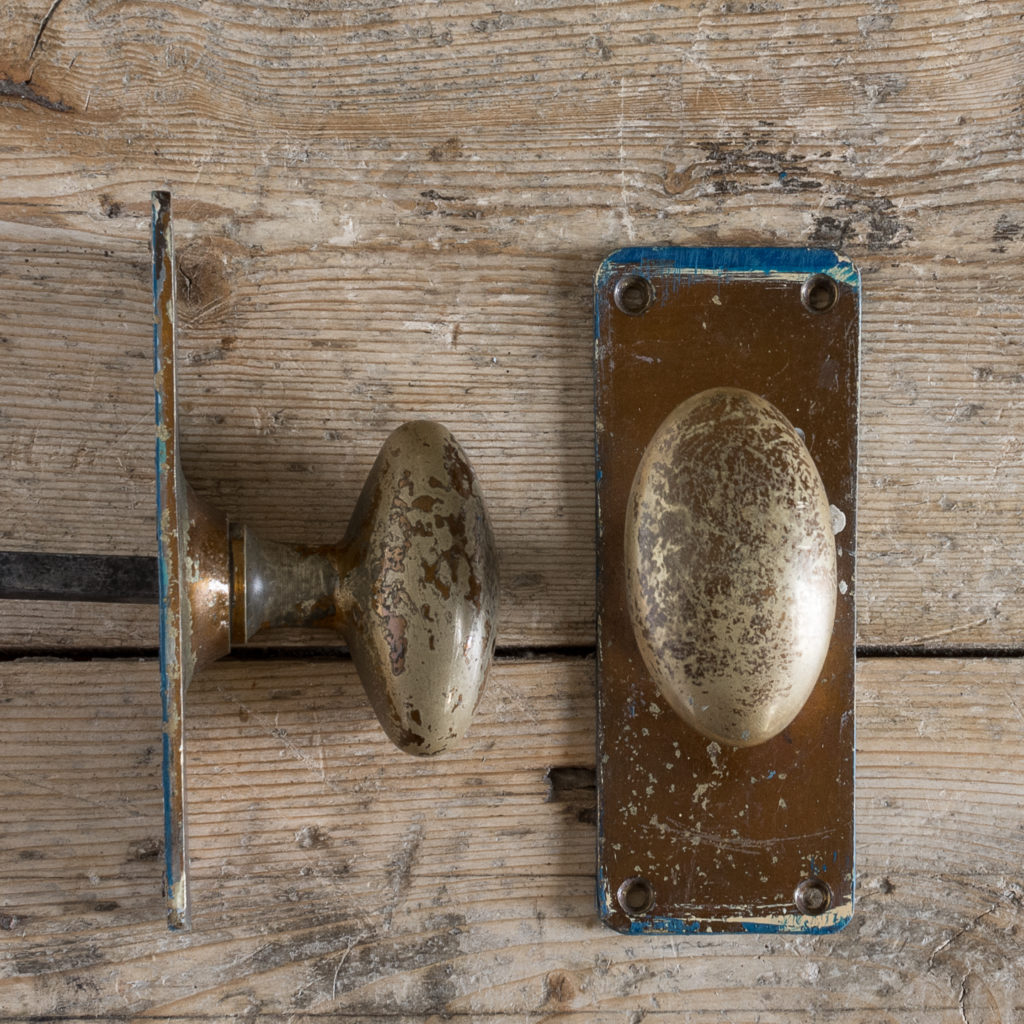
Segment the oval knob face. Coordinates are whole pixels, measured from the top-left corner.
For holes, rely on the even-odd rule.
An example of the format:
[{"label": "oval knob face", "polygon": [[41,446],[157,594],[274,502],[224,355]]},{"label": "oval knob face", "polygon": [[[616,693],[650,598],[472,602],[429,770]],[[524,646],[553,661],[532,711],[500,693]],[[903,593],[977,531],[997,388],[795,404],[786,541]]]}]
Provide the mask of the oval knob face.
[{"label": "oval knob face", "polygon": [[836,607],[836,551],[828,499],[811,455],[789,421],[769,402],[743,389],[718,388],[699,393],[678,406],[662,423],[644,453],[634,479],[626,513],[625,552],[627,598],[636,641],[647,668],[666,700],[687,723],[709,738],[734,746],[753,746],[777,735],[796,717],[815,686],[829,648]]},{"label": "oval knob face", "polygon": [[400,749],[416,754],[439,753],[465,732],[479,700],[495,643],[498,594],[497,558],[491,529],[474,473],[458,443],[446,428],[431,421],[414,421],[397,428],[384,443],[357,503],[344,545],[355,565],[343,584],[349,591],[349,625],[345,628],[354,662],[383,728]]}]

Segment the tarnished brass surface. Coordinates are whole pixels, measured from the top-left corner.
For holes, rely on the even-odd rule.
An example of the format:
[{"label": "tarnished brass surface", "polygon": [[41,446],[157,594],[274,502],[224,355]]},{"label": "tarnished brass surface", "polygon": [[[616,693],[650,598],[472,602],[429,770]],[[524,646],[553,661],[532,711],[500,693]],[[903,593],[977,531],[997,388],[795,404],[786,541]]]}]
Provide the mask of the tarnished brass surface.
[{"label": "tarnished brass surface", "polygon": [[345,579],[346,623],[343,630],[368,696],[385,731],[398,746],[410,753],[431,754],[444,750],[466,731],[479,700],[495,641],[498,578],[495,545],[476,478],[461,447],[443,426],[429,421],[416,421],[398,427],[384,443],[356,506],[344,546],[353,568]]},{"label": "tarnished brass surface", "polygon": [[412,421],[397,428],[385,441],[360,495],[344,540],[338,545],[315,548],[264,541],[247,527],[235,527],[243,539],[234,546],[235,609],[244,608],[245,639],[264,627],[288,625],[317,626],[342,632],[381,725],[396,745],[411,754],[434,754],[443,751],[464,734],[481,695],[496,636],[498,572],[494,541],[476,476],[458,442],[444,426],[431,421]]},{"label": "tarnished brass surface", "polygon": [[196,495],[183,475],[178,454],[175,393],[174,257],[168,193],[154,193],[154,282],[162,692],[164,704],[165,867],[169,922],[172,929],[189,926],[184,729],[184,696],[194,671],[224,655],[264,627],[288,625],[333,629],[343,634],[365,689],[386,733],[403,752],[436,755],[464,735],[481,695],[494,648],[497,628],[498,580],[495,544],[478,482],[461,447],[446,428],[429,420],[402,424],[387,438],[369,475],[343,540],[337,545],[310,547],[267,540],[212,509]]},{"label": "tarnished brass surface", "polygon": [[[185,525],[185,541],[184,582],[187,589],[187,616],[190,630],[191,670],[195,671],[228,654],[230,649],[230,566],[227,517],[200,498],[186,480],[185,487],[187,518],[179,516],[179,524]],[[179,514],[181,506],[181,498],[179,490]]]},{"label": "tarnished brass surface", "polygon": [[235,607],[241,610],[242,634],[233,642],[242,644],[261,629],[276,626],[319,626],[337,630],[342,628],[345,619],[339,604],[339,579],[343,574],[336,565],[340,552],[331,547],[314,548],[268,541],[240,523],[232,528],[241,534],[242,547],[234,550],[237,566],[236,588],[232,598]]},{"label": "tarnished brass surface", "polygon": [[627,596],[635,638],[647,669],[670,706],[692,727],[711,739],[735,746],[753,746],[780,733],[802,708],[819,677],[831,639],[836,604],[836,554],[828,498],[809,451],[792,426],[770,402],[742,389],[715,387],[685,400],[666,417],[650,442],[636,471],[627,507],[624,539]]},{"label": "tarnished brass surface", "polygon": [[[608,258],[597,273],[595,358],[598,525],[598,900],[603,921],[624,932],[832,931],[849,921],[853,908],[854,575],[860,282],[854,267],[834,254],[818,250],[624,249]],[[690,468],[688,487],[703,488],[729,469],[727,451],[744,446],[713,430],[706,450],[652,441],[667,417],[701,391],[736,388],[765,399],[801,434],[828,498],[836,548],[835,615],[824,663],[802,709],[780,733],[750,747],[735,746],[701,733],[674,711],[646,664],[633,622],[658,626],[653,602],[630,612],[625,543],[630,492],[646,451],[650,470],[672,448]],[[733,542],[750,545],[754,537],[740,514],[738,526],[707,532],[709,566],[681,565],[670,590],[719,586],[738,603],[744,582],[721,575]],[[824,544],[820,504],[799,514],[815,543]],[[676,522],[663,536],[698,551],[703,545]],[[774,597],[752,588],[751,630],[763,628],[756,616]],[[668,629],[662,632],[667,662],[689,656],[685,641],[674,651]],[[704,606],[709,623],[693,630],[715,644],[715,609]],[[635,561],[658,562],[657,547],[638,543]],[[791,436],[780,426],[769,433],[797,460]],[[733,466],[741,476],[755,467],[757,457],[748,452]],[[784,576],[766,585],[779,595],[796,584]],[[807,889],[828,893],[828,900],[794,900]],[[788,626],[774,622],[780,638]]]}]

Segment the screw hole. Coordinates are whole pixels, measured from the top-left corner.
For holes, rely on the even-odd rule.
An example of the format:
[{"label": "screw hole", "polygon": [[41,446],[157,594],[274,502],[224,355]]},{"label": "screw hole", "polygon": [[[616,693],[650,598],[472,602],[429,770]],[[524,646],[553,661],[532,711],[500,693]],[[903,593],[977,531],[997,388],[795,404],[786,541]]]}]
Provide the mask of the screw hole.
[{"label": "screw hole", "polygon": [[832,906],[832,891],[828,884],[822,879],[815,877],[811,877],[802,881],[797,887],[794,894],[794,902],[798,911],[802,914],[813,916],[823,914]]},{"label": "screw hole", "polygon": [[622,883],[617,892],[617,899],[624,912],[632,917],[647,913],[654,904],[654,896],[652,887],[646,879],[640,878],[630,878]]},{"label": "screw hole", "polygon": [[815,274],[808,278],[804,283],[801,290],[801,300],[804,306],[812,313],[824,313],[831,309],[838,301],[839,291],[837,284],[833,278],[824,274]]},{"label": "screw hole", "polygon": [[629,315],[639,315],[645,312],[653,302],[654,296],[653,286],[649,280],[637,275],[631,275],[620,279],[616,282],[613,295],[616,306],[623,312]]}]

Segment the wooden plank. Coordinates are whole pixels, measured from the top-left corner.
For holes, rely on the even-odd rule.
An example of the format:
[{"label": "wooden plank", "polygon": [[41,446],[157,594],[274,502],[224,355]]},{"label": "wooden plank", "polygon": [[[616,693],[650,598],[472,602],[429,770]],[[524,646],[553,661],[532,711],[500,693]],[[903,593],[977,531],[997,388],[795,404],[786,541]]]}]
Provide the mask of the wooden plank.
[{"label": "wooden plank", "polygon": [[0,602],[0,647],[8,654],[35,654],[65,651],[77,652],[128,648],[155,651],[159,643],[157,606],[34,601],[4,600]]},{"label": "wooden plank", "polygon": [[[860,642],[920,646],[1004,644],[1018,632],[1024,613],[1018,570],[1024,548],[1018,340],[1024,320],[1024,207],[1014,199],[1022,179],[1018,20],[1014,5],[913,1],[895,9],[788,1],[771,8],[623,3],[594,13],[558,2],[499,13],[470,0],[434,8],[411,3],[327,11],[200,2],[104,8],[12,0],[0,15],[0,274],[6,299],[0,312],[0,541],[41,550],[152,552],[147,222],[149,187],[168,183],[176,192],[183,275],[185,458],[198,487],[274,536],[317,542],[338,535],[381,437],[406,416],[443,418],[467,445],[490,499],[502,548],[505,646],[593,642],[590,278],[602,255],[628,241],[827,244],[844,248],[862,267],[865,283]],[[4,614],[0,642],[10,647],[78,644],[75,614]],[[94,620],[103,642],[136,644],[138,615],[99,609]]]},{"label": "wooden plank", "polygon": [[457,752],[429,761],[403,757],[389,747],[347,663],[223,663],[197,679],[190,696],[190,769],[196,930],[185,937],[164,931],[160,893],[159,712],[154,661],[10,662],[0,667],[0,750],[0,1018],[224,1020],[469,1020],[494,1022],[668,1020],[997,1023],[1024,1013],[1024,896],[1018,868],[1024,854],[1022,660],[884,659],[861,662],[858,684],[858,911],[846,932],[817,939],[769,936],[648,938],[620,937],[597,924],[593,888],[593,664],[584,658],[501,662],[467,742]]},{"label": "wooden plank", "polygon": [[[1013,4],[914,0],[896,9],[786,1],[771,8],[625,3],[591,12],[569,4],[521,5],[500,14],[471,0],[435,7],[409,3],[325,11],[215,2],[102,7],[11,0],[0,14],[0,353],[0,543],[48,551],[153,552],[147,193],[156,184],[175,189],[182,267],[184,457],[198,488],[275,537],[316,542],[337,537],[383,435],[407,416],[442,418],[465,443],[489,496],[502,552],[504,646],[590,644],[594,635],[590,276],[607,251],[630,242],[819,244],[841,247],[861,265],[865,283],[861,502],[860,641],[865,644],[973,646],[1012,643],[1024,618],[1018,567],[1024,554],[1019,340],[1024,322],[1024,228],[1019,21]],[[124,609],[50,613],[0,608],[0,645],[19,648],[138,641],[140,615]]]}]

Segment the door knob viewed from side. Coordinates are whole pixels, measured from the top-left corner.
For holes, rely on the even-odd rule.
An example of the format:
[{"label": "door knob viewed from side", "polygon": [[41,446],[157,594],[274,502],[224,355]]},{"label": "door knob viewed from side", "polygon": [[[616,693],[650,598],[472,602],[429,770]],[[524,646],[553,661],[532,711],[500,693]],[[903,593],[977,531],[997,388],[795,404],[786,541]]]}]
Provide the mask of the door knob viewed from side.
[{"label": "door knob viewed from side", "polygon": [[860,282],[854,266],[830,251],[799,249],[631,248],[617,251],[599,267],[595,284],[595,375],[598,531],[598,770],[598,904],[603,921],[622,932],[832,932],[848,922],[853,912],[855,550]]},{"label": "door knob viewed from side", "polygon": [[785,729],[805,704],[821,673],[831,640],[836,606],[836,550],[828,498],[812,458],[796,430],[770,402],[742,389],[714,387],[679,404],[661,424],[640,460],[628,500],[625,529],[626,592],[635,639],[648,672],[669,705],[687,724],[711,740],[743,748],[765,742]]},{"label": "door knob viewed from side", "polygon": [[495,643],[498,600],[497,555],[478,481],[461,447],[446,428],[432,421],[412,421],[397,427],[385,441],[370,472],[342,540],[337,545],[311,546],[273,542],[211,508],[189,485],[180,465],[175,378],[175,269],[169,193],[153,195],[153,231],[157,440],[157,493],[161,627],[161,666],[164,722],[165,872],[170,927],[189,927],[189,910],[184,739],[185,693],[194,674],[264,628],[278,626],[320,627],[341,633],[383,730],[403,752],[421,755],[439,754],[465,734],[481,695]]}]

